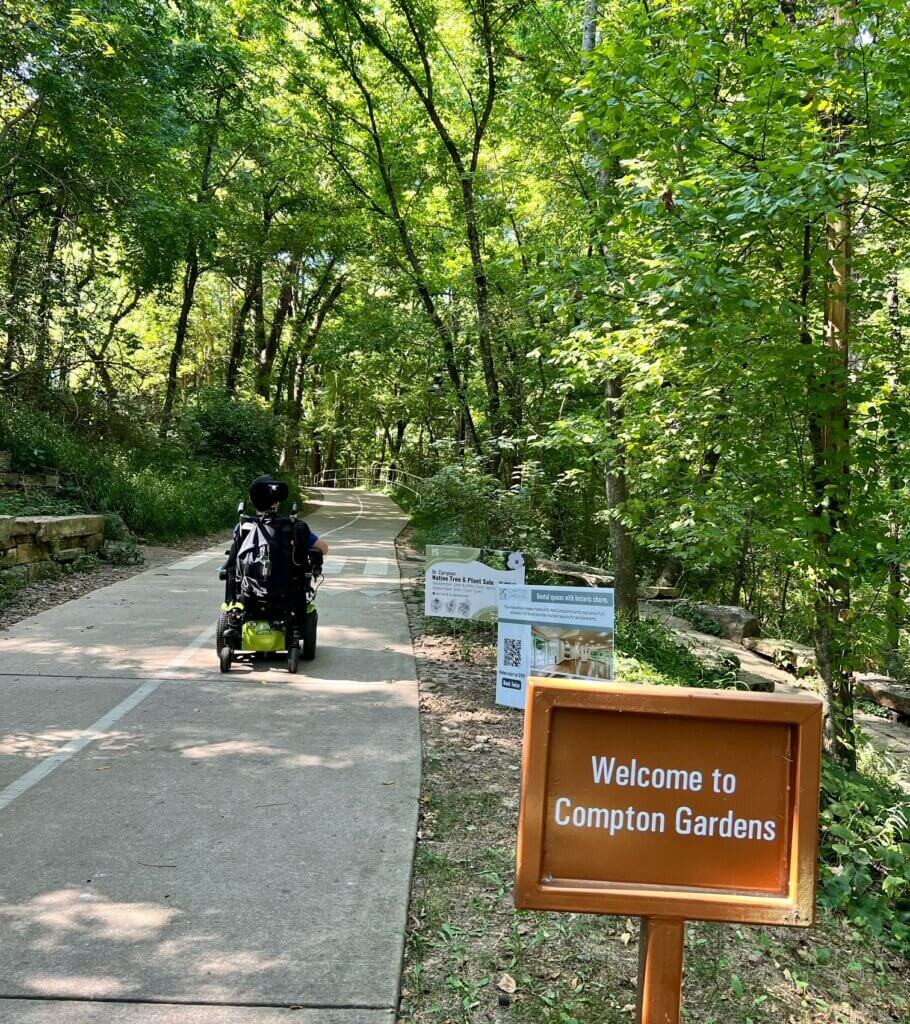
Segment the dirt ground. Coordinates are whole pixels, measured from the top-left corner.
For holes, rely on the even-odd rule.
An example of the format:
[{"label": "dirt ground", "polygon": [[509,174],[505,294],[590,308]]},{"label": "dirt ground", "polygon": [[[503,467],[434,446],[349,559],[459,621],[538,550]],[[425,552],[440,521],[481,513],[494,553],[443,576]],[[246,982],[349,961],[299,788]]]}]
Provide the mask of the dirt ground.
[{"label": "dirt ground", "polygon": [[17,622],[46,609],[69,601],[133,575],[175,560],[189,553],[203,550],[222,541],[229,543],[229,532],[222,531],[208,536],[191,538],[168,545],[142,545],[144,562],[137,565],[116,565],[100,560],[96,566],[85,571],[68,573],[52,579],[32,582],[15,595],[9,602],[0,606],[0,630],[7,628]]},{"label": "dirt ground", "polygon": [[[411,901],[400,1024],[448,1024],[456,1022],[544,1022],[558,1024],[627,1024],[633,1019],[636,994],[639,921],[634,919],[520,912],[513,907],[514,848],[519,800],[522,715],[494,704],[495,656],[491,629],[473,626],[456,634],[447,620],[423,618],[422,563],[410,561],[407,534],[399,539],[399,562],[419,674],[423,753],[422,813]],[[833,917],[823,914],[818,925],[809,931],[692,923],[687,926],[684,1019],[705,1024],[881,1024],[892,1021],[910,1022],[910,964]]]}]

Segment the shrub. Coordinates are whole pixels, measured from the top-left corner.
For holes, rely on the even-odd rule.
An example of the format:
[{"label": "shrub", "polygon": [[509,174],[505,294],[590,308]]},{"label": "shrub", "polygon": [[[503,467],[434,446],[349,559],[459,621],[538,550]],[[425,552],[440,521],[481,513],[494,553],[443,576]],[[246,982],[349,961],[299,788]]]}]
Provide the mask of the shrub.
[{"label": "shrub", "polygon": [[852,925],[910,953],[910,802],[895,782],[896,773],[868,748],[861,748],[860,765],[862,772],[849,772],[826,760],[823,766],[821,796],[820,902],[829,908],[844,913]]},{"label": "shrub", "polygon": [[[12,498],[4,500],[15,513],[90,511],[119,514],[129,529],[141,535],[167,539],[213,531],[232,523],[238,499],[245,495],[251,474],[250,468],[235,463],[221,463],[190,456],[183,444],[163,443],[148,435],[143,445],[124,447],[86,431],[79,434],[51,416],[22,403],[0,403],[0,449],[11,451],[14,465],[23,469],[29,464],[61,468],[77,489],[74,497],[64,499]],[[269,459],[257,472],[273,468],[274,456],[270,454]]]},{"label": "shrub", "polygon": [[106,513],[104,517],[104,537],[105,541],[119,541],[127,539],[129,531],[121,515],[117,513]]},{"label": "shrub", "polygon": [[116,566],[136,565],[144,563],[144,554],[142,549],[132,537],[124,540],[106,542],[100,552],[100,557],[110,564]]},{"label": "shrub", "polygon": [[101,564],[99,558],[94,554],[83,554],[76,557],[72,562],[68,564],[68,571],[76,573],[86,573],[93,572],[99,568]]},{"label": "shrub", "polygon": [[0,608],[10,602],[26,585],[26,581],[23,575],[17,572],[9,571],[0,571]]},{"label": "shrub", "polygon": [[87,510],[81,498],[62,497],[38,491],[30,493],[22,493],[0,494],[0,515],[63,515],[83,513]]},{"label": "shrub", "polygon": [[241,399],[222,388],[205,388],[198,393],[181,418],[180,431],[192,455],[238,464],[258,473],[275,465],[280,433],[278,420],[268,409],[257,403]]},{"label": "shrub", "polygon": [[463,465],[447,467],[423,483],[414,516],[418,542],[422,547],[427,543],[456,543],[474,547],[519,550],[542,556],[550,547],[544,519],[537,509],[536,488],[532,485],[507,489],[496,478],[484,472],[479,464],[466,459]]}]

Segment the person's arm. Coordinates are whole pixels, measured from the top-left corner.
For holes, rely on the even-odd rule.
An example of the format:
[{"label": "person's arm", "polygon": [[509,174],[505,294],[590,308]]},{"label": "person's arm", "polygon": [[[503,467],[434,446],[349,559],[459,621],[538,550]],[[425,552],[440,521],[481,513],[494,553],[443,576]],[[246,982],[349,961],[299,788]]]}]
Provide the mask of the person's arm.
[{"label": "person's arm", "polygon": [[329,547],[326,541],[319,538],[320,537],[307,527],[309,531],[309,536],[308,545],[310,549],[315,549],[321,552],[324,557],[328,553]]}]

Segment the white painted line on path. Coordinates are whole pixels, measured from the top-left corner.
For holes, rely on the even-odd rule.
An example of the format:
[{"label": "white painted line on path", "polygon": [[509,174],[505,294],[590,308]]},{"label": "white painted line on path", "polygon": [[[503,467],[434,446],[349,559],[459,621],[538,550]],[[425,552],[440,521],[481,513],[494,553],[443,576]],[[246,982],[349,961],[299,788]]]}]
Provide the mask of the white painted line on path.
[{"label": "white painted line on path", "polygon": [[[23,775],[0,791],[0,812],[76,754],[106,734],[110,727],[149,697],[165,680],[163,675],[182,666],[205,644],[211,639],[215,631],[215,625],[204,628],[191,643],[166,664],[162,670],[162,676],[148,680],[107,713],[68,742],[56,752],[44,759]],[[191,568],[217,556],[213,553],[208,552],[187,557],[171,567]],[[339,526],[325,532],[324,536],[343,530],[361,518],[364,512],[364,505],[359,496],[355,495],[359,508],[357,515]],[[340,562],[343,569],[344,558]]]},{"label": "white painted line on path", "polygon": [[347,559],[344,557],[330,556],[323,566],[323,575],[328,576],[335,576],[339,575],[343,572]]},{"label": "white painted line on path", "polygon": [[359,510],[356,516],[339,526],[324,532],[318,536],[322,537],[328,536],[341,530],[352,524],[361,518],[364,512],[364,508],[363,503],[359,496],[355,494],[354,496],[358,502]]},{"label": "white painted line on path", "polygon": [[388,559],[384,558],[368,558],[365,563],[364,576],[386,576],[389,572],[389,566]]},{"label": "white painted line on path", "polygon": [[190,570],[196,568],[201,565],[220,557],[224,557],[222,551],[207,551],[188,556],[170,565],[169,568],[179,571]]},{"label": "white painted line on path", "polygon": [[[0,811],[90,744],[104,736],[111,726],[144,701],[165,681],[161,676],[145,682],[111,710],[67,743],[56,752],[44,759],[23,775],[0,791]],[[165,665],[162,674],[183,666],[214,634],[215,626],[211,625],[204,628],[191,643]]]}]

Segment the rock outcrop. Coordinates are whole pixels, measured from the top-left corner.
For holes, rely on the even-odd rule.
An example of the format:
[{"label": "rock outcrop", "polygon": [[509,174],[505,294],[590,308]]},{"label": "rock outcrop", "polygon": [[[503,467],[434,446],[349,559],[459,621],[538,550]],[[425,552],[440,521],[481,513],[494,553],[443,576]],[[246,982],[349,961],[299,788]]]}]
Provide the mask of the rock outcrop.
[{"label": "rock outcrop", "polygon": [[719,625],[728,639],[741,642],[745,637],[752,637],[760,635],[760,627],[758,619],[747,609],[739,606],[729,606],[700,603],[693,606],[695,610],[705,618]]},{"label": "rock outcrop", "polygon": [[899,716],[910,719],[910,685],[899,682],[891,677],[873,674],[863,674],[857,673],[855,677],[855,691],[857,695],[872,701],[880,706],[888,708],[897,712]]}]

